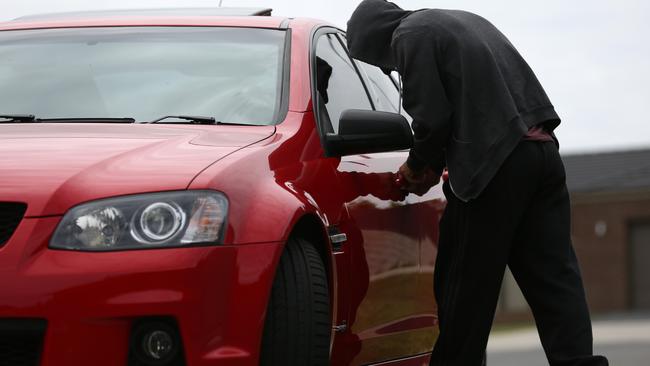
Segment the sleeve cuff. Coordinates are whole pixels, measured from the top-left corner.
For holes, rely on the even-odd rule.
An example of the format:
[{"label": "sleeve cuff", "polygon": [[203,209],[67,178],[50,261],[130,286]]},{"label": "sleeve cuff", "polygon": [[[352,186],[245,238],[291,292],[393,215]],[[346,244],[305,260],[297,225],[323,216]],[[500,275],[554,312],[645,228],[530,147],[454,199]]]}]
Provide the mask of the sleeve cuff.
[{"label": "sleeve cuff", "polygon": [[422,172],[426,168],[427,164],[425,161],[421,159],[411,150],[411,151],[407,160],[407,166],[414,172]]}]

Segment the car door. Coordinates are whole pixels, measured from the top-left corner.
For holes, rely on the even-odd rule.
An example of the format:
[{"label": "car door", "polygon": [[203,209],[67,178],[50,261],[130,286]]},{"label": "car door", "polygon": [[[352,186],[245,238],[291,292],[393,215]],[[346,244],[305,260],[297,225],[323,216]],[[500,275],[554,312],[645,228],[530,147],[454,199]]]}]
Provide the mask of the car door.
[{"label": "car door", "polygon": [[[348,236],[348,241],[338,249],[347,253],[348,260],[338,262],[343,268],[338,269],[344,290],[342,300],[346,305],[346,331],[335,344],[334,363],[359,365],[409,356],[429,351],[432,345],[431,318],[421,310],[420,247],[423,234],[416,200],[403,194],[394,182],[394,173],[406,159],[407,151],[341,157],[337,172],[349,217],[340,224],[339,230]],[[322,133],[337,133],[340,114],[347,109],[380,109],[385,107],[374,101],[375,93],[361,78],[358,67],[349,57],[342,36],[332,29],[315,37],[315,84],[318,122]]]},{"label": "car door", "polygon": [[[435,342],[438,332],[437,306],[433,289],[433,275],[438,246],[439,222],[446,206],[446,199],[442,191],[442,184],[440,183],[423,196],[409,195],[407,201],[411,208],[410,212],[411,218],[416,223],[419,236],[419,257],[418,289],[415,304],[415,328],[419,329],[414,337],[416,343],[424,345],[417,350],[422,351],[427,347],[431,348]],[[355,60],[369,88],[377,110],[403,114],[410,123],[413,119],[400,107],[401,100],[398,82],[399,75],[394,72],[389,76],[377,67]]]}]

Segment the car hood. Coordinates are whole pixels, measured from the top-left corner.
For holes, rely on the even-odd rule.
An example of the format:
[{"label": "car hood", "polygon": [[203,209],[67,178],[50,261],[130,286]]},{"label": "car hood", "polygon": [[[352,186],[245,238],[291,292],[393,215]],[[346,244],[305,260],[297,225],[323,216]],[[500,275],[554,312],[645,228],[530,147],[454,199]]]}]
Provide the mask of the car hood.
[{"label": "car hood", "polygon": [[63,214],[71,207],[85,201],[121,195],[149,192],[186,189],[196,175],[209,166],[229,154],[273,135],[275,128],[271,126],[218,126],[158,125],[74,124],[13,124],[0,126],[0,201],[24,202],[28,204],[27,216],[46,216]]}]

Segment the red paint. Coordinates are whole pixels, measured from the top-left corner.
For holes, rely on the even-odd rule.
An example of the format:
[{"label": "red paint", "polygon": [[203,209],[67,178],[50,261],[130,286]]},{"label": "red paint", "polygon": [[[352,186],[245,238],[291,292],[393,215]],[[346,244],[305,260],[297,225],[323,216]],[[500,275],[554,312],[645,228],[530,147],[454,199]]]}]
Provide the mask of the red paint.
[{"label": "red paint", "polygon": [[[400,359],[385,365],[426,365],[427,357],[407,353],[403,340],[422,337],[424,353],[432,347],[436,308],[430,283],[437,244],[437,222],[445,203],[439,185],[424,197],[404,196],[394,182],[394,173],[407,157],[405,152],[353,156],[341,159],[324,157],[311,106],[309,52],[311,32],[321,23],[309,20],[291,20],[292,40],[289,114],[282,123],[274,127],[68,124],[0,125],[0,201],[20,201],[29,204],[27,215],[7,244],[0,248],[0,318],[33,317],[48,319],[43,360],[44,365],[125,365],[130,325],[137,317],[161,315],[176,317],[182,334],[188,365],[257,365],[268,294],[283,246],[300,219],[311,215],[322,225],[320,235],[327,244],[334,324],[348,323],[348,331],[332,335],[332,365],[358,365]],[[231,203],[224,246],[103,253],[82,253],[47,249],[48,242],[63,213],[82,202],[121,195],[183,189],[210,189],[224,192]],[[190,18],[149,18],[91,19],[50,22],[17,22],[0,24],[0,30],[97,26],[233,26],[278,27],[283,19],[270,17],[198,17]],[[341,251],[334,254],[327,236],[327,227],[335,225],[349,236]],[[395,310],[383,311],[392,304],[399,304]]]}]

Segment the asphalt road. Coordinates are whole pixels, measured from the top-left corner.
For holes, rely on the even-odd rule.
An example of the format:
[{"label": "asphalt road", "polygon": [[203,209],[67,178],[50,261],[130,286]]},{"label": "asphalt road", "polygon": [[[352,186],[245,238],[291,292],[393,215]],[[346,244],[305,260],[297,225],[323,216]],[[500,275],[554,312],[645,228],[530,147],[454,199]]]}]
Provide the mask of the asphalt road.
[{"label": "asphalt road", "polygon": [[[593,321],[594,341],[594,353],[607,356],[611,365],[618,366],[650,366],[650,314],[619,316]],[[548,366],[536,331],[533,327],[514,331],[496,333],[491,336],[488,346],[487,366]]]}]

